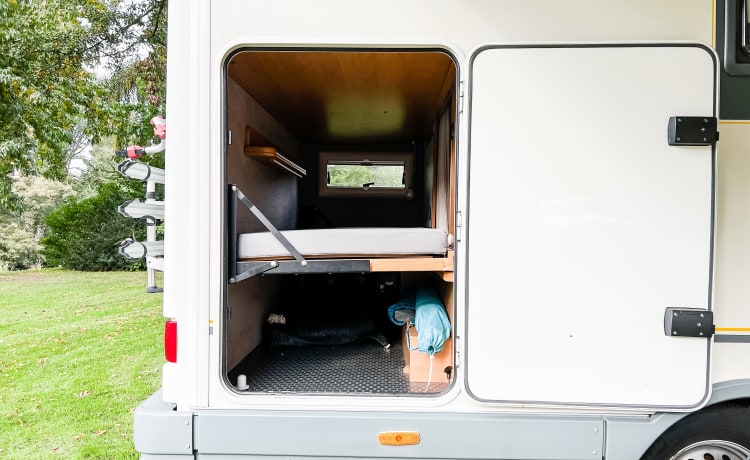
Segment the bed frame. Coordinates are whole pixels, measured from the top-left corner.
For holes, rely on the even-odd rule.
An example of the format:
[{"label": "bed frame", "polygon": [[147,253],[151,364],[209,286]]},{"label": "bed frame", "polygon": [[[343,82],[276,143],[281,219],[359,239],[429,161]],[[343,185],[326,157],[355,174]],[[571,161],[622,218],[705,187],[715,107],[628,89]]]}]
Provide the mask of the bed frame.
[{"label": "bed frame", "polygon": [[[433,254],[345,254],[327,255],[323,254],[303,255],[289,240],[284,234],[289,232],[280,232],[236,185],[230,184],[228,188],[227,210],[228,222],[228,283],[233,284],[257,275],[276,274],[351,273],[414,271],[430,271],[439,273],[443,280],[453,282],[453,252],[448,243],[442,254],[437,256]],[[242,259],[238,257],[240,235],[237,230],[237,213],[238,203],[242,203],[261,223],[284,249],[285,253],[259,259]],[[320,230],[322,239],[326,237],[325,230]]]}]

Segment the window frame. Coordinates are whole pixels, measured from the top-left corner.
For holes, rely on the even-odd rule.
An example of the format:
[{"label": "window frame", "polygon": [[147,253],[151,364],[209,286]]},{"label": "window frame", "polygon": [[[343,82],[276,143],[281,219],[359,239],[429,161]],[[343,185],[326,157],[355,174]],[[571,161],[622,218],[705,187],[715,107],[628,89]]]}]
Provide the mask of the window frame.
[{"label": "window frame", "polygon": [[[327,151],[320,151],[318,158],[318,188],[319,196],[324,197],[359,198],[385,198],[408,199],[413,198],[414,152],[366,152],[344,151],[337,152]],[[380,187],[353,187],[329,186],[327,177],[327,167],[331,162],[338,163],[395,162],[403,162],[404,168],[404,183],[402,188]]]}]

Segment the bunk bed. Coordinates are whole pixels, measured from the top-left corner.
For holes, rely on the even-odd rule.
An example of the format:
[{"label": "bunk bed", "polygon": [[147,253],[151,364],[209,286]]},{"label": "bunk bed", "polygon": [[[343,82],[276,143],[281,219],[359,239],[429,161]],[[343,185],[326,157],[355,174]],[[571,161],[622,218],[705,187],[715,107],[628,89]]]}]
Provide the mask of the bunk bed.
[{"label": "bunk bed", "polygon": [[[228,239],[229,283],[235,283],[259,274],[344,273],[402,271],[432,271],[440,273],[444,280],[452,281],[453,263],[452,237],[443,230],[432,228],[342,228],[289,230],[279,231],[238,187],[230,184],[228,191]],[[240,202],[260,221],[267,231],[254,233],[237,233],[237,213]]]}]

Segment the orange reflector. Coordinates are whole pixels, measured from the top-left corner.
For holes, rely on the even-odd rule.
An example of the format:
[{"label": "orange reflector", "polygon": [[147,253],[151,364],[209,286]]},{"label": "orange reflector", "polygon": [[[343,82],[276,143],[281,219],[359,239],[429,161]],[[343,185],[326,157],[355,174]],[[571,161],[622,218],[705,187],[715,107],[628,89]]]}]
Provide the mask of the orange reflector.
[{"label": "orange reflector", "polygon": [[177,359],[177,322],[174,320],[168,320],[165,322],[164,341],[164,345],[165,357],[167,361],[172,363],[176,363]]},{"label": "orange reflector", "polygon": [[415,445],[420,443],[420,434],[417,432],[385,432],[378,435],[378,440],[381,445],[399,446],[406,445]]}]

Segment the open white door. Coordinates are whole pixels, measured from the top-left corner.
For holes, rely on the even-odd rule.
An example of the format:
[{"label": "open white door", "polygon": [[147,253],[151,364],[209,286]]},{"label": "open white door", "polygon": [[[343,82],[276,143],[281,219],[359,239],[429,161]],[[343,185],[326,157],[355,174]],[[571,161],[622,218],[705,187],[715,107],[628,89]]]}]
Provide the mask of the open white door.
[{"label": "open white door", "polygon": [[716,60],[710,49],[697,45],[679,45],[492,47],[481,49],[470,59],[469,104],[469,171],[466,386],[471,395],[481,401],[552,405],[601,405],[614,407],[687,409],[702,404],[709,395],[710,338],[669,336],[663,330],[667,307],[711,309],[711,290],[714,146],[669,146],[667,133],[670,116],[702,117],[716,121]]}]

